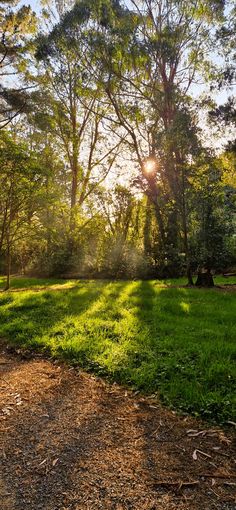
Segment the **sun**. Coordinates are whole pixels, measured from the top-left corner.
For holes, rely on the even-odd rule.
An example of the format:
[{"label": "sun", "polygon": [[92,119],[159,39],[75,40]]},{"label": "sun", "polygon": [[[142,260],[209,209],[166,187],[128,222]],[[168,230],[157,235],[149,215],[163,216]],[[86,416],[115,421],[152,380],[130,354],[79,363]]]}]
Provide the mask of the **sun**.
[{"label": "sun", "polygon": [[155,172],[155,171],[157,167],[157,163],[155,159],[148,158],[144,163],[144,170],[145,172],[150,174],[151,173]]}]

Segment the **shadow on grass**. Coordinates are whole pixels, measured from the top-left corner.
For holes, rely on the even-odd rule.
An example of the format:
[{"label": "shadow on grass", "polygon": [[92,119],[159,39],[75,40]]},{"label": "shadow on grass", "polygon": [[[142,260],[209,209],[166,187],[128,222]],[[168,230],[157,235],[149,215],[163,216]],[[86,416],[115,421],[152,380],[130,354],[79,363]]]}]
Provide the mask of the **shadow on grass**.
[{"label": "shadow on grass", "polygon": [[56,292],[49,290],[35,293],[34,289],[26,294],[18,295],[13,297],[9,294],[0,298],[0,329],[0,335],[9,340],[10,344],[30,349],[39,349],[50,354],[81,363],[84,366],[90,367],[88,339],[91,344],[93,331],[89,326],[89,321],[97,319],[102,315],[104,319],[101,327],[106,330],[105,322],[107,318],[107,314],[111,308],[114,299],[118,299],[121,291],[125,286],[124,282],[115,284],[115,290],[110,282],[82,282],[68,289],[61,289]]},{"label": "shadow on grass", "polygon": [[[157,392],[163,402],[173,408],[218,422],[224,422],[234,415],[233,407],[235,387],[234,379],[235,367],[234,363],[235,353],[235,347],[233,340],[235,328],[232,322],[232,300],[227,296],[217,294],[213,291],[196,293],[195,289],[179,288],[155,288],[154,282],[141,282],[136,292],[139,297],[139,306],[137,310],[137,318],[140,331],[146,333],[140,335],[136,347],[136,357],[133,361],[133,381],[137,387],[149,392]],[[221,307],[216,318],[216,303]]]},{"label": "shadow on grass", "polygon": [[[232,406],[234,391],[234,364],[235,348],[233,342],[235,327],[233,319],[233,296],[210,291],[182,288],[167,288],[159,286],[154,282],[80,282],[74,288],[36,293],[32,292],[14,295],[13,301],[5,301],[0,309],[1,317],[0,335],[8,338],[16,344],[49,351],[52,355],[78,363],[85,368],[109,377],[119,382],[148,393],[157,393],[164,403],[181,411],[191,413],[221,422],[233,419]],[[216,317],[216,307],[220,308]]]},{"label": "shadow on grass", "polygon": [[[10,287],[9,291],[12,292],[30,290],[32,289],[37,290],[37,289],[42,290],[42,288],[47,288],[50,286],[67,286],[71,284],[74,285],[76,280],[70,280],[51,278],[39,278],[19,276],[12,276],[11,281]],[[0,277],[0,292],[4,290],[6,282],[6,277],[2,276],[4,277]]]}]

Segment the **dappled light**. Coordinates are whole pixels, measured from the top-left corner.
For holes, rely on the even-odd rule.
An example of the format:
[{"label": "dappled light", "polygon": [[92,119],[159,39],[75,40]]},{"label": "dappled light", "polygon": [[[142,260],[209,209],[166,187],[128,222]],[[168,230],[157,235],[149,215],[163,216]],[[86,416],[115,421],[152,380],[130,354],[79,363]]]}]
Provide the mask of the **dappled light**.
[{"label": "dappled light", "polygon": [[190,304],[183,301],[181,303],[180,301],[180,306],[183,311],[187,313],[189,313],[190,309]]},{"label": "dappled light", "polygon": [[[235,302],[233,294],[213,290],[208,296],[207,302],[205,293],[197,290],[180,287],[173,287],[154,281],[114,282],[80,281],[66,289],[66,282],[55,290],[49,284],[48,291],[35,288],[10,293],[9,300],[2,294],[0,334],[11,342],[28,348],[45,349],[57,356],[73,361],[100,374],[149,392],[157,392],[165,402],[184,410],[210,417],[217,420],[226,420],[231,418],[230,396],[232,392],[235,325],[233,319],[235,312]],[[216,320],[215,313],[216,306],[219,311]],[[196,373],[199,382],[196,386]]]},{"label": "dappled light", "polygon": [[233,83],[234,13],[232,2],[177,0],[170,3],[166,0],[117,1],[105,0],[52,1],[36,11],[19,0],[6,0],[0,8],[0,38],[4,43],[0,50],[0,63],[2,80],[0,99],[0,271],[6,274],[1,282],[4,290],[11,288],[11,274],[28,275],[43,277],[47,286],[49,278],[173,279],[185,275],[189,285],[213,287],[215,271],[235,274],[235,144],[234,136],[235,104],[230,88]]}]

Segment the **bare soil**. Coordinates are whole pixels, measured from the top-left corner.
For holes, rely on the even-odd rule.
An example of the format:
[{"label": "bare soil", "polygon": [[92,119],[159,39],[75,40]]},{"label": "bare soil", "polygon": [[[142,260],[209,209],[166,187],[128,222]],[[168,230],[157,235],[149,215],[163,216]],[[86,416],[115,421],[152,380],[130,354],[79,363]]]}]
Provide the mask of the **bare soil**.
[{"label": "bare soil", "polygon": [[209,426],[197,420],[181,417],[166,409],[152,397],[145,398],[86,373],[40,356],[28,356],[20,352],[16,353],[4,346],[0,349],[1,427],[0,446],[1,464],[0,492],[1,510],[197,510],[236,510],[236,494],[235,446],[233,434],[234,424],[230,424],[227,430]]}]

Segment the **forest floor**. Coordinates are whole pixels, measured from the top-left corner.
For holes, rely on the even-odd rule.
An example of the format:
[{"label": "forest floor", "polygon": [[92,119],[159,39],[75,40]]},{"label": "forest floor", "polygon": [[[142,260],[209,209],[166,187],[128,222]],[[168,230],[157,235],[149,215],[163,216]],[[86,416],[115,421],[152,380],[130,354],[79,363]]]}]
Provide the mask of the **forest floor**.
[{"label": "forest floor", "polygon": [[86,373],[76,367],[70,367],[63,363],[11,347],[3,343],[0,351],[1,393],[1,429],[0,448],[2,472],[0,482],[1,510],[208,510],[235,510],[236,473],[234,456],[236,452],[233,437],[234,423],[223,429],[189,417],[182,417],[163,407],[154,397],[142,397],[136,393]]}]

